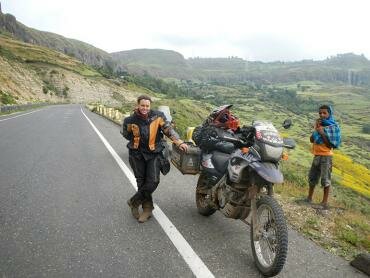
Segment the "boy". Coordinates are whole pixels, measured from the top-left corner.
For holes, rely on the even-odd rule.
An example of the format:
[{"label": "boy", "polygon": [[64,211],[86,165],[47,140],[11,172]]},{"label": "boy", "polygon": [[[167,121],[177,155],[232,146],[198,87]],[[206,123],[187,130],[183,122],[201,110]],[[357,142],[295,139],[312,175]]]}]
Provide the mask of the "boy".
[{"label": "boy", "polygon": [[311,203],[315,187],[318,183],[321,177],[321,185],[323,188],[323,198],[321,204],[322,209],[326,210],[329,208],[328,203],[329,194],[331,183],[332,162],[333,148],[338,148],[341,140],[340,128],[333,116],[333,112],[330,106],[326,105],[322,105],[319,109],[319,118],[315,124],[315,129],[310,138],[310,142],[313,143],[312,148],[312,152],[314,156],[310,171],[308,176],[309,184],[309,189],[308,196],[306,200],[307,202]]}]

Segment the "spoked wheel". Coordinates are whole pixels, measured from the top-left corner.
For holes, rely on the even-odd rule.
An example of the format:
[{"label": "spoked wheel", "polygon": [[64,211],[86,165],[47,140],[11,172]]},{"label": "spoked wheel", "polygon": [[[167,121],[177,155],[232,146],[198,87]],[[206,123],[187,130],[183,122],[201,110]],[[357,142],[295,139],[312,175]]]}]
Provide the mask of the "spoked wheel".
[{"label": "spoked wheel", "polygon": [[211,190],[207,190],[207,182],[204,175],[200,174],[197,185],[196,192],[196,204],[199,214],[200,214],[204,216],[209,216],[213,214],[216,210],[216,209],[211,206],[209,200],[210,202],[211,195],[210,197]]},{"label": "spoked wheel", "polygon": [[251,226],[251,242],[252,250],[256,265],[262,274],[269,277],[277,275],[282,269],[286,261],[288,244],[288,236],[287,227],[283,212],[276,200],[269,196],[264,196],[257,201],[257,220],[259,224],[259,228],[256,237],[254,237],[254,230],[253,228],[254,222]]}]

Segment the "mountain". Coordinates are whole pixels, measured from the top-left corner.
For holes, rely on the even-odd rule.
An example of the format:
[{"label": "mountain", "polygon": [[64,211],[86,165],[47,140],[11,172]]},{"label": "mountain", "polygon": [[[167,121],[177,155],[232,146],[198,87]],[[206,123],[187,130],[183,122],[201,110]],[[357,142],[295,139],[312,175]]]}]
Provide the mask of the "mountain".
[{"label": "mountain", "polygon": [[369,69],[370,65],[370,61],[363,55],[356,55],[352,53],[347,53],[345,54],[339,54],[335,56],[330,57],[323,61],[322,63],[326,65],[331,66],[342,68],[358,70],[363,69]]},{"label": "mountain", "polygon": [[158,77],[164,77],[169,76],[177,78],[186,78],[191,76],[191,69],[184,58],[180,53],[171,50],[153,49],[133,49],[135,50],[124,51],[111,53],[111,55],[116,62],[120,65],[125,67],[129,72],[137,74],[142,74],[147,73],[153,76]]},{"label": "mountain", "polygon": [[359,85],[370,86],[370,61],[364,56],[351,53],[339,54],[321,61],[306,60],[295,62],[274,62],[266,63],[255,61],[251,62],[237,57],[219,58],[192,58],[186,59],[179,53],[170,50],[152,49],[139,49],[135,50],[117,52],[111,54],[117,63],[127,67],[129,72],[138,74],[142,74],[146,73],[155,77],[164,78],[192,79],[209,82],[224,83],[229,83],[252,82],[262,84],[294,82],[307,81],[336,82],[353,85]]},{"label": "mountain", "polygon": [[10,14],[3,14],[0,7],[0,33],[6,34],[24,42],[42,46],[56,50],[70,56],[74,57],[82,62],[95,67],[110,71],[117,71],[124,70],[123,66],[118,67],[110,55],[106,52],[91,45],[84,42],[73,39],[69,39],[57,34],[37,30],[26,26],[16,20],[16,17]]}]

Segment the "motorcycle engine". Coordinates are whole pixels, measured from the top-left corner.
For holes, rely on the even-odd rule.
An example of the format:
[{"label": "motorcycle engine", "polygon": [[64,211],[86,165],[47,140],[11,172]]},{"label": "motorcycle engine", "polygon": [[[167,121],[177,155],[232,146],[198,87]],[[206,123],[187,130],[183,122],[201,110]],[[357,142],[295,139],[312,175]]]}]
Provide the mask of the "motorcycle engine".
[{"label": "motorcycle engine", "polygon": [[217,194],[217,198],[220,211],[228,218],[239,219],[244,219],[248,216],[250,207],[245,191],[246,190],[239,190],[235,188],[224,182],[218,189]]}]

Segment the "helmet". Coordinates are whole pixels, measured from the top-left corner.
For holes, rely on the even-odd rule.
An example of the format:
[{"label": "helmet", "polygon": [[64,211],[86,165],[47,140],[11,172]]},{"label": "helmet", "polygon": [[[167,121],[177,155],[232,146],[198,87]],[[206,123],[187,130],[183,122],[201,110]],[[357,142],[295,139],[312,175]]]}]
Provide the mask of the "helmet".
[{"label": "helmet", "polygon": [[208,123],[211,125],[222,128],[226,129],[230,129],[234,131],[238,129],[240,123],[238,118],[232,114],[231,115],[230,109],[233,105],[223,105],[213,110],[208,119]]}]

